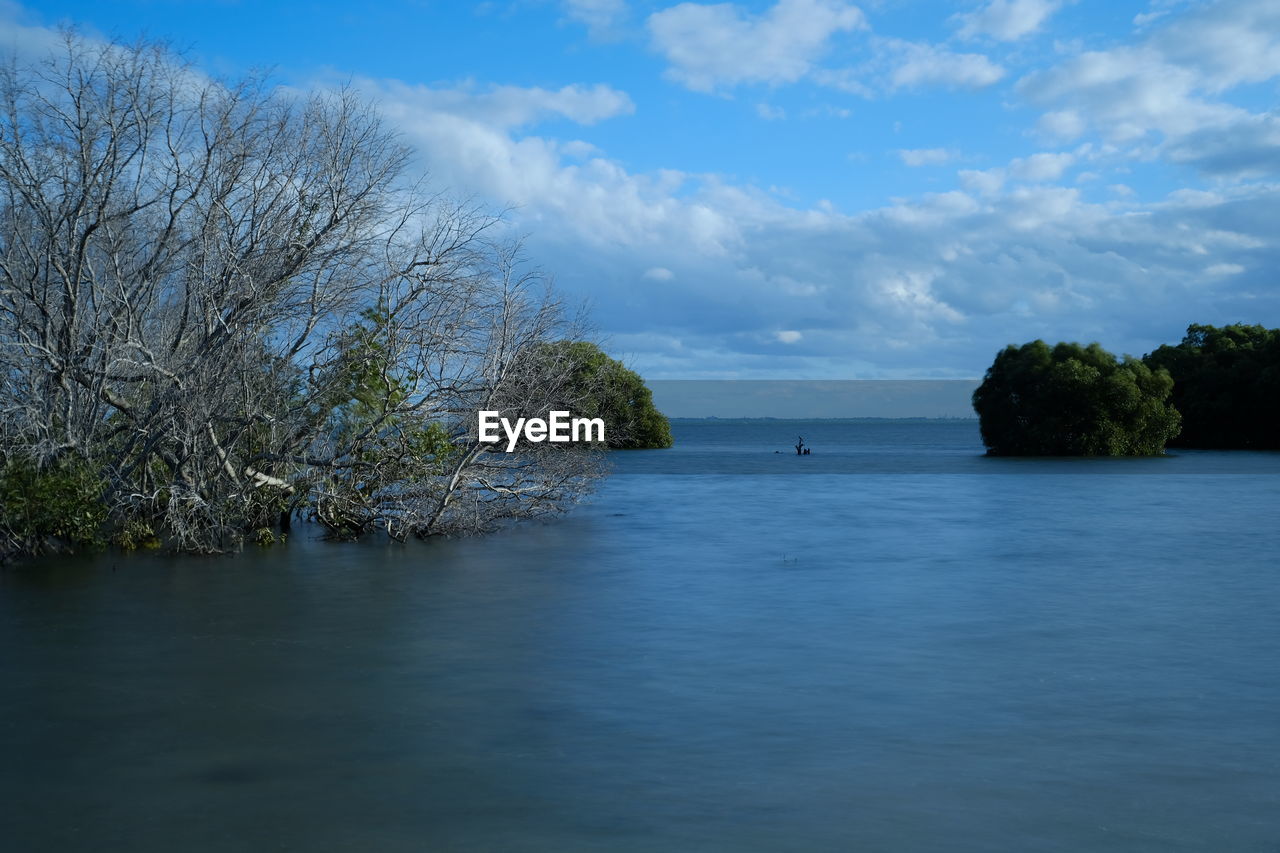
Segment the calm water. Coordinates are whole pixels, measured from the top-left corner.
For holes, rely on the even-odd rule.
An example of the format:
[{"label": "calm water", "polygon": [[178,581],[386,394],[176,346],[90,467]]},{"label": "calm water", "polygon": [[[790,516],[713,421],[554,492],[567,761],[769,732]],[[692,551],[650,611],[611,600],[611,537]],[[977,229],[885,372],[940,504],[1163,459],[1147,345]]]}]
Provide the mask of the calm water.
[{"label": "calm water", "polygon": [[901,456],[891,470],[860,474],[741,474],[739,461],[794,444],[795,424],[680,424],[677,456],[705,475],[659,474],[658,454],[629,454],[593,501],[563,520],[482,539],[411,545],[332,545],[296,535],[287,548],[207,560],[155,556],[56,561],[0,573],[0,847],[6,850],[97,851],[1280,851],[1280,455],[1183,454],[1152,470],[1034,462],[995,477],[919,461],[979,454],[974,424],[804,424],[815,455],[786,463],[837,467],[835,457]]}]

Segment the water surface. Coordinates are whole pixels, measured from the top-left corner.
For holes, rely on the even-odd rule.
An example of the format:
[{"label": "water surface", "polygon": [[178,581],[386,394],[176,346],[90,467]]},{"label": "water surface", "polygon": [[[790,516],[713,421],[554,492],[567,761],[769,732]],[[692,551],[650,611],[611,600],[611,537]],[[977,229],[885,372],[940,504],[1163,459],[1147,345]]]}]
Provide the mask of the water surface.
[{"label": "water surface", "polygon": [[[721,459],[721,474],[655,474],[654,453],[627,456],[593,501],[556,523],[524,526],[489,538],[410,545],[334,545],[297,534],[288,546],[224,559],[113,556],[49,561],[0,574],[0,836],[10,850],[600,851],[1272,851],[1280,850],[1280,476],[1280,455],[1254,454],[1250,474],[1224,474],[1232,454],[1182,455],[1179,468],[1100,477],[1097,468],[1028,464],[1021,473],[853,473],[749,474]],[[814,463],[835,452],[978,458],[974,424],[803,425]],[[676,424],[681,454],[759,455],[794,444],[796,424]]]}]

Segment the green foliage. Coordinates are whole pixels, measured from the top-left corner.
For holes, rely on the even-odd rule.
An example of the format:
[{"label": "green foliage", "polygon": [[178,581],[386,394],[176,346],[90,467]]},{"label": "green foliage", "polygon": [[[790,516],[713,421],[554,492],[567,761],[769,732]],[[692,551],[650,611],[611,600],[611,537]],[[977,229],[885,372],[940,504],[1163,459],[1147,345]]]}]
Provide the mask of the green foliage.
[{"label": "green foliage", "polygon": [[1149,367],[1167,369],[1174,379],[1173,402],[1183,416],[1182,432],[1170,443],[1179,447],[1280,449],[1280,329],[1267,329],[1259,325],[1236,324],[1220,327],[1193,324],[1188,327],[1186,335],[1177,346],[1164,345],[1143,358]]},{"label": "green foliage", "polygon": [[131,551],[141,549],[154,549],[160,547],[161,542],[152,525],[139,519],[128,519],[113,532],[110,538],[110,543],[126,551]]},{"label": "green foliage", "polygon": [[1093,455],[1116,456],[1155,455],[1162,453],[1167,440],[1178,432],[1179,414],[1168,401],[1174,383],[1166,369],[1151,369],[1141,361],[1125,356],[1121,361],[1094,342],[1086,347],[1073,343],[1060,343],[1052,348],[1039,339],[1020,347],[1011,345],[999,353],[973,397],[984,442],[992,455]]},{"label": "green foliage", "polygon": [[457,452],[448,428],[416,411],[411,390],[422,377],[410,371],[398,370],[388,342],[392,338],[391,317],[384,307],[363,311],[362,321],[347,329],[341,347],[341,356],[329,382],[331,389],[320,415],[328,421],[327,433],[338,450],[336,464],[325,478],[313,507],[313,515],[335,538],[355,539],[376,525],[380,517],[380,497],[389,489],[414,489],[444,471]]},{"label": "green foliage", "polygon": [[341,424],[349,429],[366,426],[381,413],[397,409],[407,398],[406,384],[415,377],[398,377],[394,374],[386,340],[388,318],[385,307],[366,309],[362,314],[363,322],[355,324],[348,329],[341,346],[341,354],[328,403]]},{"label": "green foliage", "polygon": [[23,459],[12,459],[0,469],[0,540],[8,549],[35,554],[55,544],[77,547],[94,546],[102,543],[102,529],[108,512],[103,498],[105,483],[97,470],[89,461],[76,457],[67,457],[42,466]]},{"label": "green foliage", "polygon": [[600,418],[604,419],[606,442],[611,449],[650,449],[671,447],[673,443],[669,420],[653,405],[652,394],[639,375],[605,353],[593,343],[582,341],[561,341],[546,345],[544,350],[549,360],[559,363],[562,359],[572,364],[569,393],[575,400],[572,411],[575,417]]},{"label": "green foliage", "polygon": [[394,440],[406,452],[417,456],[444,459],[454,452],[449,433],[442,424],[416,417],[411,412],[411,389],[421,377],[411,372],[398,373],[387,343],[390,318],[384,307],[363,311],[363,322],[348,329],[327,404],[331,435],[341,444],[348,443],[359,446],[357,453],[368,457],[366,461],[376,461],[369,455],[377,452],[377,446]]},{"label": "green foliage", "polygon": [[253,539],[256,544],[261,547],[268,547],[278,544],[283,544],[287,539],[287,534],[282,532],[277,532],[268,527],[261,527],[255,531]]}]

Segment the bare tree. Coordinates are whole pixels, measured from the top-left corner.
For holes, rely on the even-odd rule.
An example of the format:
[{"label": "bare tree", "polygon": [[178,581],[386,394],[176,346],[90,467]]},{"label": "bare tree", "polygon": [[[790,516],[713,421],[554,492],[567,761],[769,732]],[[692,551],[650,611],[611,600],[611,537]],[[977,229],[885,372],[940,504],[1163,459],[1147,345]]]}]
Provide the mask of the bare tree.
[{"label": "bare tree", "polygon": [[342,536],[382,529],[396,537],[483,530],[506,518],[559,511],[590,487],[600,461],[590,453],[549,446],[508,455],[479,444],[467,424],[478,408],[503,408],[535,416],[560,402],[571,367],[534,356],[547,341],[579,333],[540,276],[525,270],[518,248],[498,241],[495,216],[426,191],[409,177],[410,152],[353,91],[290,98],[255,78],[230,85],[205,78],[158,44],[100,44],[68,32],[56,56],[0,68],[0,460],[42,466],[69,456],[86,460],[101,472],[114,524],[148,526],[185,550],[216,551],[237,546],[245,532],[270,525],[283,513],[308,515]]}]

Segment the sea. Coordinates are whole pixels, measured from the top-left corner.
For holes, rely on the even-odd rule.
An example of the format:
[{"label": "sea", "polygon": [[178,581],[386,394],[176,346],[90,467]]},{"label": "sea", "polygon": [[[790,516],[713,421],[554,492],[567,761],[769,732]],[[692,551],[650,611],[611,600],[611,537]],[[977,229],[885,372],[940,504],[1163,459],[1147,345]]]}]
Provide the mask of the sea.
[{"label": "sea", "polygon": [[285,545],[212,559],[156,553],[52,558],[0,570],[0,848],[9,851],[770,851],[1280,851],[1280,453],[1178,451],[1153,459],[989,459],[974,420],[708,420],[674,421],[675,448],[611,454],[612,473],[591,498],[554,521],[518,524],[485,538],[334,544],[301,525]]}]

